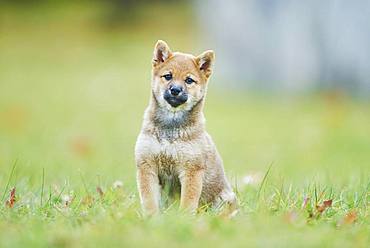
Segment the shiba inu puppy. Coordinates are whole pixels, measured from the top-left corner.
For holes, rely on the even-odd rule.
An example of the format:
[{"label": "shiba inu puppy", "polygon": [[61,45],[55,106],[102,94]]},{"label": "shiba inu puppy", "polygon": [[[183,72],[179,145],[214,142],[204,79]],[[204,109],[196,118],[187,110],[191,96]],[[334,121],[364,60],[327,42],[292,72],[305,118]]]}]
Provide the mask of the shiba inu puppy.
[{"label": "shiba inu puppy", "polygon": [[146,214],[151,215],[159,212],[161,193],[165,187],[169,188],[169,194],[180,194],[180,208],[193,212],[202,204],[208,204],[215,207],[226,204],[234,208],[236,207],[236,197],[225,175],[222,160],[210,136],[205,130],[205,120],[203,111],[208,81],[211,75],[215,56],[213,51],[206,51],[197,57],[192,55],[178,52],[172,52],[165,42],[159,40],[155,46],[153,59],[150,103],[145,112],[142,128],[137,140],[135,151],[135,157],[137,168],[137,181],[142,207]]}]

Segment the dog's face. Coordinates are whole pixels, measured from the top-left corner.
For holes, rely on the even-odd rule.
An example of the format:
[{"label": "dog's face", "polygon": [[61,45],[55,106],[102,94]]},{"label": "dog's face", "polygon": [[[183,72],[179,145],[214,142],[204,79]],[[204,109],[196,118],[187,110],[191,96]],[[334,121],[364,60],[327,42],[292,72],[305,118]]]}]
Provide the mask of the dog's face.
[{"label": "dog's face", "polygon": [[161,107],[164,107],[173,112],[180,111],[190,111],[197,103],[203,99],[206,93],[207,85],[208,80],[212,72],[212,67],[214,60],[214,51],[207,51],[196,57],[192,55],[176,52],[172,52],[167,44],[163,41],[158,41],[155,46],[153,59],[152,80],[152,88],[154,96]]}]

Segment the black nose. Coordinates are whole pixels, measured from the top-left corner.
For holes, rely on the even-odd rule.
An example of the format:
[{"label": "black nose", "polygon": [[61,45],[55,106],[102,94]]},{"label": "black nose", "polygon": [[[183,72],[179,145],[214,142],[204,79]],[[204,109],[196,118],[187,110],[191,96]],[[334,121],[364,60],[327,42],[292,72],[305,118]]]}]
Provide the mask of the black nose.
[{"label": "black nose", "polygon": [[180,94],[182,92],[183,88],[180,86],[173,85],[170,87],[170,91],[172,95],[176,96]]}]

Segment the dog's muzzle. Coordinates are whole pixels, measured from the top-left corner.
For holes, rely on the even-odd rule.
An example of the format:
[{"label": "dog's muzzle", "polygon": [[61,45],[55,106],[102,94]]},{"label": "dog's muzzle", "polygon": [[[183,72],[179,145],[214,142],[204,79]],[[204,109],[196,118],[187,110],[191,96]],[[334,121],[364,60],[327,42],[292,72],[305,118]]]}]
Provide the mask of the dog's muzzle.
[{"label": "dog's muzzle", "polygon": [[164,92],[164,98],[171,106],[176,108],[177,107],[181,105],[187,101],[188,97],[187,93],[183,90],[182,86],[172,85],[169,89]]}]

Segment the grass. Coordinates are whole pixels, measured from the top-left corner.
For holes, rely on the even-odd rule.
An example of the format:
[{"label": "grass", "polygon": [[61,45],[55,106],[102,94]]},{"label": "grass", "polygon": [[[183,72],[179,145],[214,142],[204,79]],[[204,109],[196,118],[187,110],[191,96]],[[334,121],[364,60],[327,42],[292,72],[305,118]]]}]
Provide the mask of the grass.
[{"label": "grass", "polygon": [[[205,111],[208,130],[213,137],[223,158],[227,173],[237,191],[241,206],[240,213],[230,220],[213,211],[202,211],[194,217],[177,212],[177,205],[170,206],[161,216],[149,219],[142,217],[135,184],[135,171],[133,149],[136,137],[140,129],[142,114],[149,98],[150,63],[153,44],[158,39],[165,39],[177,50],[200,52],[208,47],[197,47],[198,42],[192,38],[199,34],[192,29],[190,8],[180,12],[176,6],[155,6],[158,11],[168,13],[159,20],[148,8],[142,13],[151,13],[144,21],[108,30],[101,25],[102,11],[100,6],[38,7],[26,12],[9,6],[1,8],[0,59],[0,188],[3,194],[0,206],[0,243],[1,247],[162,246],[220,247],[224,246],[291,247],[369,247],[369,223],[370,105],[368,101],[353,99],[334,93],[320,93],[297,97],[234,92],[215,78],[211,82]],[[15,188],[15,198],[10,197],[10,191]]]}]

